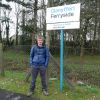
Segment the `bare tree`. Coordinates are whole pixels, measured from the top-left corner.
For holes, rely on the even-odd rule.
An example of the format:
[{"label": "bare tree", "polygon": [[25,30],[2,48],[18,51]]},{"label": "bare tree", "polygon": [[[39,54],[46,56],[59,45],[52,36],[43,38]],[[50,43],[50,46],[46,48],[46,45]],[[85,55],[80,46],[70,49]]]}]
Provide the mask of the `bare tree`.
[{"label": "bare tree", "polygon": [[18,45],[18,35],[19,23],[19,19],[21,11],[20,5],[16,3],[15,4],[15,9],[16,21],[16,45]]},{"label": "bare tree", "polygon": [[6,10],[11,10],[11,7],[9,5],[5,4],[2,3],[2,0],[0,0],[0,42],[2,42],[2,38],[1,31],[2,33],[1,29],[2,30],[1,28],[1,24],[3,19],[1,17],[1,10],[5,9]]},{"label": "bare tree", "polygon": [[4,16],[3,20],[2,18],[2,23],[5,23],[6,36],[6,44],[9,45],[9,30],[10,24],[9,26],[10,21],[9,14],[10,16],[10,11],[12,10],[6,11],[8,10],[3,10]]},{"label": "bare tree", "polygon": [[32,34],[32,44],[34,44],[35,36],[37,33],[37,15],[38,7],[37,9],[38,1],[39,0],[34,0],[34,6],[33,4],[34,8],[34,32]]},{"label": "bare tree", "polygon": [[0,43],[0,75],[4,76],[5,75],[4,71],[3,62],[3,52],[2,47],[2,43]]}]

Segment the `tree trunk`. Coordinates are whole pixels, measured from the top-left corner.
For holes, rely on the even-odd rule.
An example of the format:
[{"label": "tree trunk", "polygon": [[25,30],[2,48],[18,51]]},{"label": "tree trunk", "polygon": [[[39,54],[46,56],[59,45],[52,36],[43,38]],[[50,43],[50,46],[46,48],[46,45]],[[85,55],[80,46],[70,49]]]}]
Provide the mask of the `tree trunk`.
[{"label": "tree trunk", "polygon": [[[95,18],[95,22],[93,23],[95,23],[94,30],[93,42],[92,47],[92,55],[96,54],[95,53],[96,41],[96,37],[97,31],[96,33],[97,29],[97,16],[95,16],[94,20]],[[96,1],[95,5],[96,4],[95,8],[95,12],[97,12],[97,0],[96,0]]]},{"label": "tree trunk", "polygon": [[[23,10],[22,13],[22,27],[26,26],[25,25],[25,10]],[[25,32],[23,28],[22,29],[22,35],[21,42],[22,40],[22,45],[24,45],[24,38]]]},{"label": "tree trunk", "polygon": [[43,35],[45,39],[46,37],[46,11],[45,0],[43,0],[43,15],[44,13],[43,17],[44,21],[43,19]]},{"label": "tree trunk", "polygon": [[[99,50],[100,50],[100,17],[98,18],[99,19],[98,34],[99,36],[98,37]],[[100,12],[100,2],[99,2],[98,7],[99,7],[98,12]],[[99,0],[98,0],[99,1]]]},{"label": "tree trunk", "polygon": [[80,54],[80,58],[82,58],[84,54],[84,39],[83,35],[84,33],[82,29],[80,29],[80,35],[81,33],[80,37],[81,35],[80,40],[81,47]]},{"label": "tree trunk", "polygon": [[0,42],[2,42],[2,37],[1,32],[2,34],[1,27],[1,21],[0,23]]},{"label": "tree trunk", "polygon": [[6,35],[7,45],[9,45],[9,21],[7,21],[6,28]]},{"label": "tree trunk", "polygon": [[34,32],[32,34],[32,44],[34,44],[35,40],[35,36],[37,33],[37,12],[38,8],[37,10],[38,0],[35,0],[34,5]]},{"label": "tree trunk", "polygon": [[[0,42],[2,42],[2,37],[1,32],[2,34],[1,27],[1,19],[0,21]],[[1,17],[1,7],[0,9],[0,19]],[[0,2],[1,2],[1,1],[0,0]]]},{"label": "tree trunk", "polygon": [[2,47],[2,43],[0,43],[0,75],[4,76],[5,74],[4,73],[3,60],[3,54]]},{"label": "tree trunk", "polygon": [[16,15],[16,45],[18,45],[18,15]]}]

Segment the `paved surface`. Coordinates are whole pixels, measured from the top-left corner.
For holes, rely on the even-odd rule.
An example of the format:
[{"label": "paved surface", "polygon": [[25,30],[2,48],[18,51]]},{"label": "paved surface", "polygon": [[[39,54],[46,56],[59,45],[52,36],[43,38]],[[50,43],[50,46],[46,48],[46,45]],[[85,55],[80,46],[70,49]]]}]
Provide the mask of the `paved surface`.
[{"label": "paved surface", "polygon": [[17,93],[10,92],[5,90],[0,89],[0,100],[40,100],[38,98],[28,97],[25,95]]}]

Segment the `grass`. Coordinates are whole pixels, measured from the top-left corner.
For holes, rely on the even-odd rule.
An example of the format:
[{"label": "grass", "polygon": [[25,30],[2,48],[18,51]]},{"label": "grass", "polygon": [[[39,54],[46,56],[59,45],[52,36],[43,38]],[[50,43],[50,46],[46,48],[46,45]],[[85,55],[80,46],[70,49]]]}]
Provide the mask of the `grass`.
[{"label": "grass", "polygon": [[[59,80],[53,81],[49,81],[48,88],[49,94],[50,95],[46,97],[42,95],[41,90],[41,88],[40,81],[41,83],[40,78],[39,76],[37,79],[35,92],[33,96],[40,98],[42,99],[40,100],[99,100],[100,96],[100,88],[92,86],[84,85],[83,86],[75,85],[75,90],[73,91],[71,91],[68,87],[66,83],[64,83],[63,91],[61,92],[59,89]],[[0,77],[0,86],[3,90],[4,89],[18,93],[27,94],[30,83],[24,82],[24,79],[26,74],[24,72],[20,72],[16,71],[17,72],[11,71],[6,71],[5,76],[6,77]],[[96,99],[93,99],[94,98]]]},{"label": "grass", "polygon": [[15,60],[15,61],[20,59],[21,60],[25,59],[26,57],[27,61],[29,59],[29,55],[24,53],[25,52],[20,51],[8,50],[9,51],[5,51],[4,54],[4,59]]},{"label": "grass", "polygon": [[7,50],[9,51],[6,51],[2,54],[4,55],[3,58],[4,56],[4,61],[5,63],[4,64],[5,68],[13,69],[17,69],[21,70],[19,69],[23,70],[26,69],[29,65],[29,54],[26,53],[21,51]]},{"label": "grass", "polygon": [[[73,91],[70,90],[66,84],[67,83],[64,83],[64,87],[62,93],[59,89],[59,80],[53,81],[49,81],[48,87],[49,93],[50,95],[46,97],[42,95],[41,91],[40,78],[38,77],[36,85],[36,88],[34,96],[41,98],[41,100],[99,100],[100,96],[100,88],[94,86],[82,85],[84,86],[75,85],[75,88],[77,88]],[[99,83],[100,69],[100,56],[96,55],[97,56],[85,56],[82,58],[84,65],[82,70],[81,71],[81,66],[80,62],[81,62],[80,56],[66,56],[64,59],[65,64],[64,69],[65,67],[67,71],[72,72],[79,73],[79,77],[82,78],[89,78],[87,79],[94,78],[89,81],[94,81],[94,84],[97,80],[99,84],[100,82]],[[30,83],[23,82],[26,74],[24,72],[20,71],[13,71],[12,72],[10,68],[10,71],[6,71],[5,76],[6,77],[0,77],[0,86],[3,90],[4,89],[15,92],[25,94],[27,94]],[[26,54],[22,52],[16,52],[12,50],[4,52],[4,59],[8,60],[7,65],[8,66],[8,62],[15,62],[12,64],[14,64],[13,66],[20,68],[26,68],[25,62],[28,63],[29,58],[29,54]],[[56,60],[59,60],[59,57],[57,56]],[[68,61],[70,62],[71,60],[71,63],[68,63]],[[9,66],[11,68],[11,63]],[[78,62],[79,63],[74,63],[74,62]]]},{"label": "grass", "polygon": [[72,55],[70,56],[65,56],[64,59],[66,61],[79,62],[80,64],[81,61],[85,63],[93,63],[91,64],[95,63],[99,63],[100,65],[100,60],[99,62],[100,58],[100,55],[85,55],[81,58],[80,56]]},{"label": "grass", "polygon": [[[92,56],[88,55],[86,55],[82,58],[79,57],[81,56],[71,56],[65,57],[64,62],[64,70],[65,68],[68,73],[69,73],[70,77],[72,77],[74,76],[77,80],[81,79],[79,80],[84,80],[82,81],[89,83],[87,84],[92,84],[100,86],[100,55],[96,55]],[[75,76],[76,74],[76,78]],[[72,76],[71,75],[72,73]]]}]

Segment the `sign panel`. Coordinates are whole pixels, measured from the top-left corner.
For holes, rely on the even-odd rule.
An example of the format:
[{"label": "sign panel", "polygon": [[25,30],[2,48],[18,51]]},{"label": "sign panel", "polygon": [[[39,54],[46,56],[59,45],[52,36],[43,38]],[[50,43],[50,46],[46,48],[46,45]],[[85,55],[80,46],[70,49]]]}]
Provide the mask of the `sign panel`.
[{"label": "sign panel", "polygon": [[80,3],[75,4],[67,5],[55,7],[47,8],[46,19],[47,26],[47,30],[51,30],[62,29],[68,29],[79,28],[80,26]]}]

